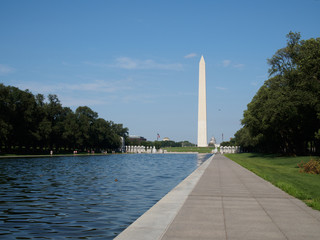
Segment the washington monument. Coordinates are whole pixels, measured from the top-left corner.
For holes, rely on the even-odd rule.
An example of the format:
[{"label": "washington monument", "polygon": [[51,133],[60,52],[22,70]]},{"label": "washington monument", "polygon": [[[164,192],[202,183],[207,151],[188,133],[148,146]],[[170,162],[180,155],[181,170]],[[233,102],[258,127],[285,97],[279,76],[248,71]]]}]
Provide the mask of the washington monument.
[{"label": "washington monument", "polygon": [[207,124],[206,103],[206,81],[205,66],[205,62],[203,56],[201,56],[201,59],[199,63],[199,83],[198,104],[198,139],[197,146],[200,147],[206,147],[208,146],[207,141]]}]

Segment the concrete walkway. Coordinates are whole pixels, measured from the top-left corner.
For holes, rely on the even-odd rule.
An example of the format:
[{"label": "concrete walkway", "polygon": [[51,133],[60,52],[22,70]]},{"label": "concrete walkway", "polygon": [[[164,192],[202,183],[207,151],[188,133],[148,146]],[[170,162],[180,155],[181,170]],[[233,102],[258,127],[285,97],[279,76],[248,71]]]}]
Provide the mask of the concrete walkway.
[{"label": "concrete walkway", "polygon": [[[303,202],[290,196],[274,186],[232,161],[222,155],[215,155],[205,166],[201,166],[203,170],[198,179],[194,179],[196,183],[185,199],[180,199],[181,207],[177,207],[171,214],[167,214],[164,208],[162,214],[165,220],[167,215],[170,222],[164,220],[165,224],[160,228],[152,229],[149,225],[158,226],[157,220],[150,224],[135,226],[124,234],[118,239],[160,239],[164,240],[185,239],[246,239],[244,240],[252,239],[256,240],[267,239],[295,239],[299,240],[316,239],[320,239],[320,212],[307,207]],[[153,216],[160,221],[159,215],[153,215],[151,210],[148,217],[150,221],[154,220]],[[144,214],[140,219],[144,220]],[[156,235],[151,234],[157,231]],[[158,207],[161,206],[160,200]]]}]

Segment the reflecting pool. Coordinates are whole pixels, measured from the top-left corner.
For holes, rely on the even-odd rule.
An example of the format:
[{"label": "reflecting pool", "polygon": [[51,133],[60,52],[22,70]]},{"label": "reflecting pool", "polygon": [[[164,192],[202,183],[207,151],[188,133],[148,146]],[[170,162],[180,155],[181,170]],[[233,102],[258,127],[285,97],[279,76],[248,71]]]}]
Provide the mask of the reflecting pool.
[{"label": "reflecting pool", "polygon": [[112,239],[122,231],[159,200],[194,170],[211,155],[183,154],[122,154],[118,155],[38,158],[0,159],[0,238],[9,239]]}]

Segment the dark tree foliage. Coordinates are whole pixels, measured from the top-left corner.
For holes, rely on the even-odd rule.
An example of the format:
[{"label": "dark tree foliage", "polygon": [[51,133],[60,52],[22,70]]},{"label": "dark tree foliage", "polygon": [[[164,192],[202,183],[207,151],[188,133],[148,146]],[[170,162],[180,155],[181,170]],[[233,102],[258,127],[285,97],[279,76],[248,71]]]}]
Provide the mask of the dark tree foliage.
[{"label": "dark tree foliage", "polygon": [[171,147],[187,147],[196,146],[195,144],[191,143],[188,141],[182,141],[178,142],[172,141],[141,141],[129,139],[127,141],[127,145],[137,146],[142,145],[140,146],[151,147],[155,146],[156,148],[157,149]]},{"label": "dark tree foliage", "polygon": [[271,59],[268,59],[270,77],[259,90],[248,105],[242,120],[243,128],[238,131],[235,135],[236,143],[246,150],[253,151],[279,153],[295,155],[299,154],[320,153],[320,38],[305,40],[300,40],[300,34],[290,32],[287,36],[287,46],[277,51]]},{"label": "dark tree foliage", "polygon": [[56,95],[50,94],[46,100],[42,94],[34,95],[27,90],[23,91],[15,87],[0,84],[0,146],[1,153],[35,153],[48,152],[49,150],[73,152],[73,150],[84,151],[96,151],[115,150],[119,148],[121,142],[120,137],[127,138],[128,133],[128,129],[119,124],[99,118],[97,113],[85,106],[78,107],[74,113],[69,107],[63,107]]},{"label": "dark tree foliage", "polygon": [[230,141],[225,141],[220,143],[220,146],[236,146],[235,138],[231,138]]}]

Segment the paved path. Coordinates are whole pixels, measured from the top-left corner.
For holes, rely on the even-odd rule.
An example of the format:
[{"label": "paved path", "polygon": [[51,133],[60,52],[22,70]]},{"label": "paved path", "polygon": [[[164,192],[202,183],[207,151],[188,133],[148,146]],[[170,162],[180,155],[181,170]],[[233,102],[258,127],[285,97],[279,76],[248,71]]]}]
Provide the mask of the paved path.
[{"label": "paved path", "polygon": [[[274,186],[222,155],[217,155],[196,171],[176,188],[120,235],[118,239],[159,239],[163,240],[188,239],[197,239],[250,240],[279,239],[320,240],[320,212],[307,207],[303,202],[290,196]],[[187,187],[188,191],[179,190]]]},{"label": "paved path", "polygon": [[251,239],[255,240],[268,239],[295,239],[299,240],[314,239],[320,240],[320,212],[313,210],[300,201],[290,196],[274,186],[227,158],[221,155],[216,155],[208,167],[162,238],[163,240],[172,239]]}]

